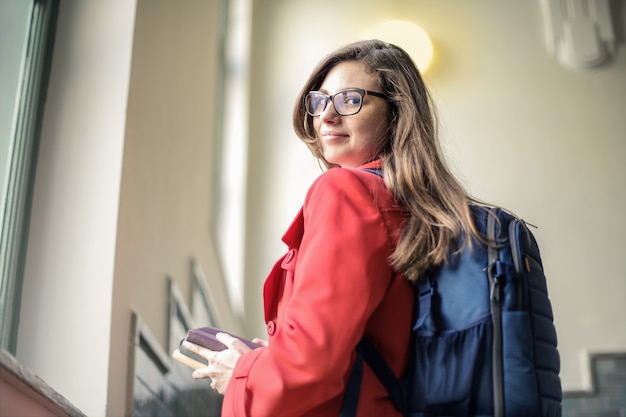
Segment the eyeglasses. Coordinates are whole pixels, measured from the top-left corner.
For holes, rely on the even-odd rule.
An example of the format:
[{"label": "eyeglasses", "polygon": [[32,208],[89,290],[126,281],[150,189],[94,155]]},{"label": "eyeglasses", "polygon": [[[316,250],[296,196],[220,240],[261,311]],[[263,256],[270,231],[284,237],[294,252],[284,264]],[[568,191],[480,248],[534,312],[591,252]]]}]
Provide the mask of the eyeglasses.
[{"label": "eyeglasses", "polygon": [[318,116],[322,114],[326,108],[329,101],[332,101],[335,111],[342,116],[348,116],[356,114],[361,110],[365,94],[385,99],[388,98],[383,94],[363,89],[351,88],[339,91],[332,95],[328,95],[318,91],[311,91],[306,94],[304,101],[307,113],[312,116]]}]

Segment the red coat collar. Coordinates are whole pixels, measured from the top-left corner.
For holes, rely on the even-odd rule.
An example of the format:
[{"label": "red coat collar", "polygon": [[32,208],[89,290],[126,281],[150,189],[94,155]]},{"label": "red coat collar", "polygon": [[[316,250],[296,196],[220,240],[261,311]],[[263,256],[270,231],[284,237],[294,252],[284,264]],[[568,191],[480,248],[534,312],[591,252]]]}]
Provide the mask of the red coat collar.
[{"label": "red coat collar", "polygon": [[359,167],[359,168],[368,169],[382,169],[382,161],[379,159],[364,164]]},{"label": "red coat collar", "polygon": [[[290,247],[293,248],[298,248],[302,239],[304,232],[304,224],[303,209],[300,210],[283,236],[282,241]],[[362,165],[358,168],[365,169],[382,169],[382,161],[379,159],[374,161],[369,162]]]}]

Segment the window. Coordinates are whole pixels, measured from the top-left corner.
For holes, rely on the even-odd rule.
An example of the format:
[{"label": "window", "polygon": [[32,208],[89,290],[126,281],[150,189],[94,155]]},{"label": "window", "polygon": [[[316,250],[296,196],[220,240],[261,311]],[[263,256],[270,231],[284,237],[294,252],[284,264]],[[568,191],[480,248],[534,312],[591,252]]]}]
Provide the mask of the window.
[{"label": "window", "polygon": [[216,136],[218,141],[216,154],[217,178],[216,215],[214,219],[214,228],[215,238],[234,310],[238,314],[243,311],[244,276],[246,196],[247,186],[246,182],[248,161],[248,106],[250,39],[252,0],[232,0],[224,2],[224,21],[225,25],[222,29],[223,59],[219,83],[220,87],[221,113],[216,116],[220,123]]},{"label": "window", "polygon": [[0,315],[0,347],[14,354],[16,345],[22,279],[31,200],[39,139],[52,52],[56,19],[58,11],[58,0],[13,0],[0,3],[0,54],[3,58],[0,62]]}]

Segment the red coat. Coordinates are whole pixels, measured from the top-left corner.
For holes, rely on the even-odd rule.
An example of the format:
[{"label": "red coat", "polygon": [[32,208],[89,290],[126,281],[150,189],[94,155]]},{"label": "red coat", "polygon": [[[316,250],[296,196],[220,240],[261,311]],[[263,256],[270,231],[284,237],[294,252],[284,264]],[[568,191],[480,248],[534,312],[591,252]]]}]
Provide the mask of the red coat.
[{"label": "red coat", "polygon": [[[256,417],[339,416],[348,377],[353,366],[356,346],[364,333],[380,351],[397,375],[401,374],[407,363],[414,289],[402,276],[394,272],[388,262],[404,224],[405,216],[378,176],[359,169],[333,168],[321,175],[309,189],[303,207],[283,237],[289,250],[274,266],[264,285],[265,316],[270,347],[257,349],[242,356],[238,361],[224,398],[222,413],[224,417],[252,416]],[[398,416],[385,391],[369,368],[365,366],[357,416]]]}]

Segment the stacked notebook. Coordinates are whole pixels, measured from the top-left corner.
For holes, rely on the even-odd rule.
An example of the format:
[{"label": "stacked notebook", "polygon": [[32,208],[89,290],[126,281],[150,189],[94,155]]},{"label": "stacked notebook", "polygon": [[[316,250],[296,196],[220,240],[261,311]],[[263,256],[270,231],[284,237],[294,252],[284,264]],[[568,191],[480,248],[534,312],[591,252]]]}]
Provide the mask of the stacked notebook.
[{"label": "stacked notebook", "polygon": [[203,357],[195,353],[190,351],[183,346],[183,342],[187,341],[214,351],[222,351],[227,347],[215,337],[217,333],[226,333],[238,339],[243,342],[253,350],[261,346],[253,342],[220,329],[209,327],[202,327],[200,328],[190,329],[187,333],[186,337],[181,340],[177,349],[172,354],[173,358],[193,369],[199,369],[208,365],[208,361]]}]

